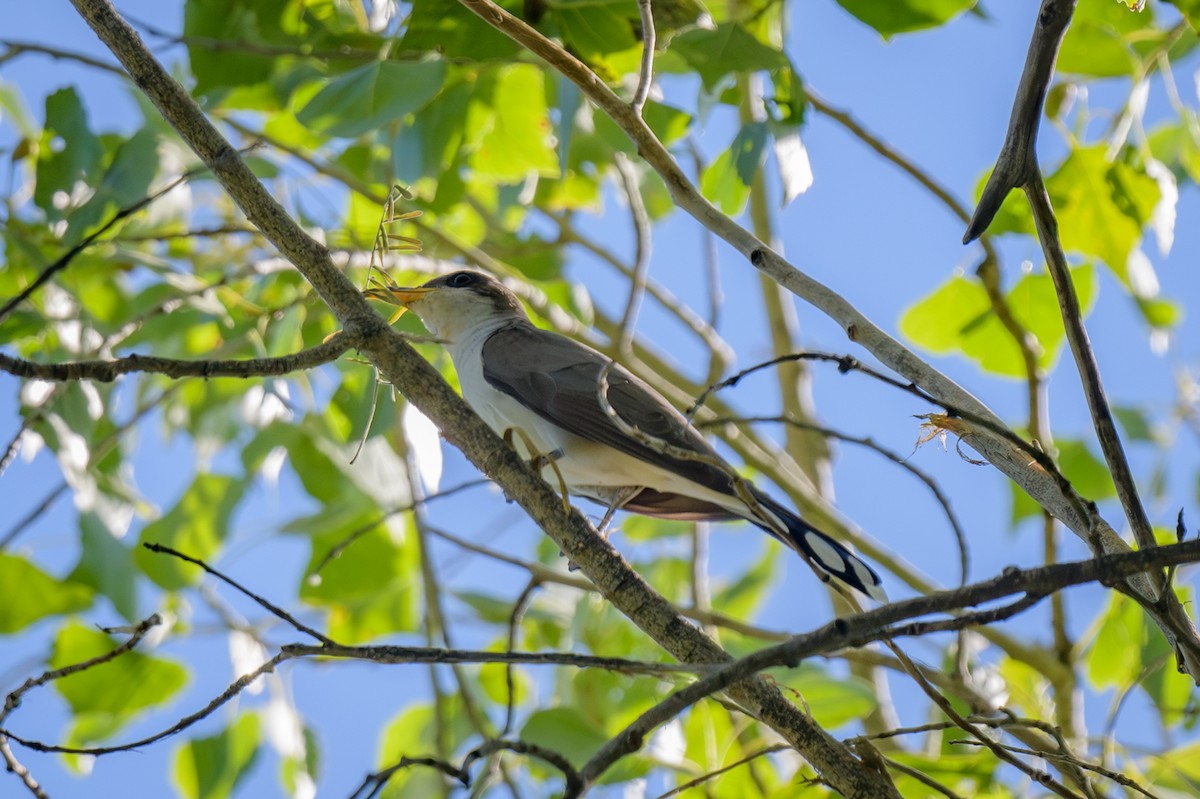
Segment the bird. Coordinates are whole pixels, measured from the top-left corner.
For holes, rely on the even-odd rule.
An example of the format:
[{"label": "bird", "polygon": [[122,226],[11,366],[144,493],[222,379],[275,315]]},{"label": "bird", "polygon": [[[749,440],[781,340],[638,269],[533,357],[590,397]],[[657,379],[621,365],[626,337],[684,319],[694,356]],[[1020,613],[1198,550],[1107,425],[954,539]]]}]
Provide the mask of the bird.
[{"label": "bird", "polygon": [[805,558],[817,570],[878,601],[888,601],[879,576],[866,562],[741,477],[690,422],[655,389],[597,350],[567,337],[534,326],[517,296],[494,277],[480,271],[462,270],[439,276],[415,288],[378,283],[363,294],[415,313],[434,337],[444,344],[457,371],[464,400],[495,431],[511,444],[520,439],[536,469],[553,471],[565,492],[609,506],[601,530],[614,510],[684,521],[744,520],[754,524]]}]

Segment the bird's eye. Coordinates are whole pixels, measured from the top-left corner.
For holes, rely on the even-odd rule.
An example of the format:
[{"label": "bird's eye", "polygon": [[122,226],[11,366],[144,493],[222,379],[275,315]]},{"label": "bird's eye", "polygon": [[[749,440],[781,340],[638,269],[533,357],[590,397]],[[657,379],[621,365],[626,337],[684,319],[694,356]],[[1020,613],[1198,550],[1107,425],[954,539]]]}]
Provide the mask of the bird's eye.
[{"label": "bird's eye", "polygon": [[458,288],[464,287],[470,285],[473,281],[473,275],[468,272],[460,272],[451,276],[447,281],[447,285],[451,287]]}]

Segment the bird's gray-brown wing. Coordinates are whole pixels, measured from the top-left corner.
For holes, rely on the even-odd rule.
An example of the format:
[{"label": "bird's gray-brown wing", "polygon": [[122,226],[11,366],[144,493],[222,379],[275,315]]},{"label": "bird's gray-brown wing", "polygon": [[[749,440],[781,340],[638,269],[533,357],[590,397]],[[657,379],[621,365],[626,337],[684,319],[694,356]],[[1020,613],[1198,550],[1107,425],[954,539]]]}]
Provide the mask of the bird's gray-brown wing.
[{"label": "bird's gray-brown wing", "polygon": [[[560,335],[522,323],[500,329],[484,343],[482,355],[484,377],[492,387],[511,396],[538,415],[583,438],[607,445],[643,461],[675,471],[699,484],[725,494],[733,494],[731,478],[720,469],[706,463],[670,457],[628,435],[608,417],[598,398],[600,372],[611,360],[592,349]],[[607,375],[609,405],[627,424],[673,447],[719,458],[716,452],[658,392],[614,363]]]}]

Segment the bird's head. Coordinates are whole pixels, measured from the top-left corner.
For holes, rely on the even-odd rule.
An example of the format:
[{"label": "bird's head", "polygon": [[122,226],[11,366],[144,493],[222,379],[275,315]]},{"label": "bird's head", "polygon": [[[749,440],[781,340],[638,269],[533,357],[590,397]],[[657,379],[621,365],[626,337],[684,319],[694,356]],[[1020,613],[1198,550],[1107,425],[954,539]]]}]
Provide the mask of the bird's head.
[{"label": "bird's head", "polygon": [[463,270],[437,277],[418,287],[377,286],[364,292],[366,296],[411,310],[418,315],[432,334],[448,341],[454,341],[464,332],[481,325],[508,318],[527,318],[519,299],[497,280],[481,272]]}]

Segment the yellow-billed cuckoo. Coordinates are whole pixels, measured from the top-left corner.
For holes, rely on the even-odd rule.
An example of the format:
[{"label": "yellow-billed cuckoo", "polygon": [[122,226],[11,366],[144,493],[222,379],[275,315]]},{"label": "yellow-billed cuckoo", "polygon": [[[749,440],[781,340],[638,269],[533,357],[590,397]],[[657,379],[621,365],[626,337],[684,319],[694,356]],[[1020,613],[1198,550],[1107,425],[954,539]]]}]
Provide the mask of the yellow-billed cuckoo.
[{"label": "yellow-billed cuckoo", "polygon": [[[528,455],[549,458],[569,492],[629,511],[656,517],[691,521],[745,519],[799,552],[819,568],[873,598],[886,601],[877,573],[850,551],[738,477],[694,427],[654,389],[595,350],[558,334],[534,327],[516,296],[488,274],[462,270],[432,280],[417,288],[386,287],[367,290],[367,296],[414,310],[431,332],[445,343],[458,373],[464,398],[490,427],[502,435],[514,430],[538,451]],[[617,414],[623,424],[613,421],[609,412]]]}]

